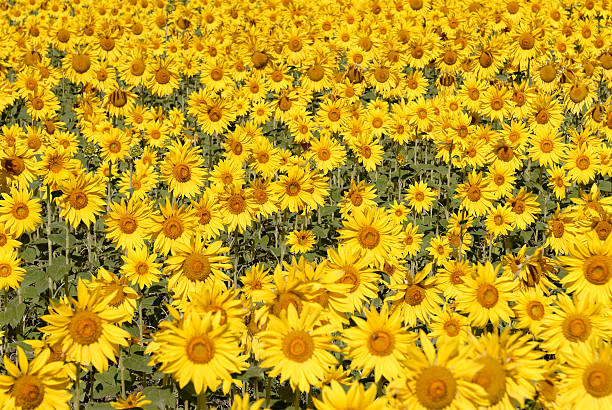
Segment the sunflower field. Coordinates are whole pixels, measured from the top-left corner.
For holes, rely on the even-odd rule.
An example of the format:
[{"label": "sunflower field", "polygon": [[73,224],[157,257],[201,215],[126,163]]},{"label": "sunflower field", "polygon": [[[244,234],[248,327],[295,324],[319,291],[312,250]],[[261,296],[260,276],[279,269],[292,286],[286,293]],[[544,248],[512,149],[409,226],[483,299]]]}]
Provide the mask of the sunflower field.
[{"label": "sunflower field", "polygon": [[0,410],[111,409],[454,409],[612,409],[612,0],[0,0],[0,356]]}]

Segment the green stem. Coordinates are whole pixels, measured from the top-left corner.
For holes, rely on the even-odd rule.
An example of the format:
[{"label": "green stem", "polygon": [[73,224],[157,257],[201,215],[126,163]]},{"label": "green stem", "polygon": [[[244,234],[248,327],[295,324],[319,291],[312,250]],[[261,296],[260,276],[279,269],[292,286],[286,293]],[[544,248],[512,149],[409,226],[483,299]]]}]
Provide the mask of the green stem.
[{"label": "green stem", "polygon": [[204,410],[208,408],[207,405],[207,391],[206,388],[203,392],[198,395],[198,409],[200,410]]},{"label": "green stem", "polygon": [[75,389],[75,393],[73,398],[74,400],[74,408],[75,410],[79,410],[80,408],[80,400],[79,393],[80,385],[79,387],[80,381],[80,363],[76,363],[76,368]]},{"label": "green stem", "polygon": [[300,390],[297,386],[295,390],[294,405],[294,409],[297,410],[299,409],[301,394]]},{"label": "green stem", "polygon": [[122,349],[120,349],[119,356],[119,362],[118,364],[120,376],[121,386],[121,395],[125,400],[125,378],[124,371],[123,358],[123,354]]}]

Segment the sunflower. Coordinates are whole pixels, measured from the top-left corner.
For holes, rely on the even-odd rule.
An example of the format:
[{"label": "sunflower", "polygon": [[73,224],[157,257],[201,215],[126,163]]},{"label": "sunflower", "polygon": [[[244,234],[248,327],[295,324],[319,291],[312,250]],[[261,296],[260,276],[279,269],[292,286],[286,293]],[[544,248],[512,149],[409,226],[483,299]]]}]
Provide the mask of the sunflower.
[{"label": "sunflower", "polygon": [[159,281],[159,277],[162,274],[159,268],[163,265],[160,263],[156,263],[157,253],[151,253],[150,255],[146,245],[141,247],[131,248],[127,248],[126,255],[121,255],[124,264],[121,268],[121,273],[129,280],[132,285],[138,285],[139,289],[143,289],[145,287],[151,287],[152,284]]},{"label": "sunflower", "polygon": [[432,269],[433,263],[428,263],[423,269],[419,271],[413,277],[407,273],[403,281],[397,280],[395,284],[391,286],[391,289],[398,292],[388,298],[393,304],[393,309],[401,312],[402,319],[404,323],[411,327],[416,326],[419,320],[425,323],[429,322],[430,317],[440,313],[440,304],[441,300],[436,285],[434,276],[428,276]]},{"label": "sunflower", "polygon": [[75,228],[79,226],[81,222],[87,227],[96,222],[96,218],[103,210],[106,202],[103,198],[105,194],[105,186],[101,179],[92,174],[82,172],[75,178],[64,181],[59,185],[64,194],[58,200],[61,208],[60,217],[65,218],[67,222]]},{"label": "sunflower", "polygon": [[380,143],[380,138],[374,138],[370,133],[366,136],[363,136],[356,139],[350,143],[350,146],[357,157],[360,164],[362,164],[366,171],[371,172],[375,170],[378,167],[382,165],[384,151]]},{"label": "sunflower", "polygon": [[543,329],[542,325],[543,321],[552,314],[552,299],[544,295],[541,290],[530,288],[520,293],[516,299],[516,303],[513,307],[516,314],[516,327],[520,329],[528,329],[535,337],[539,336]]},{"label": "sunflower", "polygon": [[571,215],[567,212],[561,212],[559,205],[557,205],[557,209],[548,222],[548,227],[546,233],[546,241],[545,246],[549,246],[557,255],[567,255],[574,246],[577,233],[577,228]]},{"label": "sunflower", "polygon": [[179,242],[184,241],[193,236],[197,221],[192,208],[173,204],[166,198],[164,205],[160,204],[160,213],[151,215],[152,223],[151,230],[154,241],[154,249],[162,255],[166,255],[177,246]]},{"label": "sunflower", "polygon": [[496,208],[491,208],[487,216],[486,222],[485,224],[487,231],[492,237],[494,239],[501,235],[505,235],[512,231],[515,217],[508,205],[503,206],[498,204]]},{"label": "sunflower", "polygon": [[195,212],[195,215],[198,219],[198,223],[196,227],[196,233],[201,235],[204,239],[213,239],[217,237],[224,228],[220,207],[217,203],[215,194],[209,189],[206,189],[200,196],[197,202],[192,201],[191,205]]},{"label": "sunflower", "polygon": [[438,287],[442,290],[444,297],[448,299],[453,298],[457,298],[462,291],[460,287],[464,282],[462,278],[466,275],[472,276],[474,269],[469,262],[470,261],[450,259],[443,262],[442,269],[438,272],[437,277]]},{"label": "sunflower", "polygon": [[231,159],[223,159],[217,163],[210,174],[210,178],[213,183],[212,188],[215,192],[223,192],[226,186],[233,184],[240,186],[244,185],[244,175],[245,173],[241,163]]},{"label": "sunflower", "polygon": [[548,128],[536,133],[530,140],[531,146],[529,150],[529,155],[532,160],[538,162],[541,166],[550,167],[559,164],[565,157],[566,144],[563,143],[561,138],[552,128]]},{"label": "sunflower", "polygon": [[204,162],[200,149],[195,147],[191,147],[190,143],[182,143],[177,141],[169,147],[169,151],[167,152],[161,167],[162,180],[166,182],[171,192],[178,197],[192,197],[196,196],[204,185],[206,170],[203,166]]},{"label": "sunflower", "polygon": [[494,198],[493,190],[490,183],[484,179],[482,175],[476,171],[472,171],[468,176],[468,181],[458,185],[456,191],[457,193],[454,198],[459,198],[463,200],[460,205],[460,209],[464,209],[471,215],[482,216],[486,214],[491,206]]},{"label": "sunflower", "polygon": [[569,146],[564,168],[568,171],[567,176],[570,182],[577,182],[581,184],[587,184],[593,181],[597,174],[601,172],[601,167],[600,158],[597,154],[597,148],[589,144],[582,144],[577,146],[573,145]]},{"label": "sunflower", "polygon": [[274,291],[274,285],[272,284],[273,278],[269,273],[269,269],[265,269],[263,265],[258,263],[245,270],[244,274],[240,279],[243,294],[248,297],[249,300],[255,303],[258,302],[263,302],[266,294]]},{"label": "sunflower", "polygon": [[302,167],[293,166],[289,170],[287,176],[282,175],[274,186],[273,191],[279,199],[279,206],[282,210],[287,209],[292,212],[297,212],[301,210],[306,206],[311,204],[311,195],[312,183],[306,170]]},{"label": "sunflower", "polygon": [[343,220],[343,229],[338,230],[341,243],[360,251],[362,256],[367,263],[374,266],[382,266],[386,260],[393,259],[397,257],[401,252],[401,243],[399,239],[400,227],[394,224],[383,208],[371,207],[363,211],[359,210],[355,210]]},{"label": "sunflower", "polygon": [[223,193],[219,194],[218,201],[224,220],[224,225],[228,226],[228,231],[231,232],[238,230],[241,234],[246,228],[252,224],[257,209],[257,205],[254,199],[251,191],[246,190],[241,187],[233,185],[226,187]]},{"label": "sunflower", "polygon": [[115,322],[119,324],[126,322],[131,322],[136,308],[136,304],[139,297],[138,293],[131,287],[127,283],[128,279],[125,277],[119,277],[102,267],[100,267],[96,276],[93,276],[91,281],[85,281],[89,291],[99,292],[102,299],[108,296],[114,296],[108,303],[107,308],[112,311],[116,310],[122,313],[122,317]]},{"label": "sunflower", "polygon": [[231,122],[235,120],[236,116],[231,100],[217,97],[205,97],[199,104],[194,101],[194,92],[190,98],[190,105],[194,105],[195,111],[194,113],[203,132],[210,135],[214,133],[221,134],[226,130],[227,130]]},{"label": "sunflower", "polygon": [[152,57],[150,61],[147,63],[148,69],[148,74],[145,79],[144,85],[151,89],[152,93],[158,96],[162,97],[173,93],[178,86],[179,80],[179,75],[173,68],[175,61],[171,55],[165,58],[159,57]]},{"label": "sunflower", "polygon": [[53,92],[45,88],[38,88],[28,95],[26,102],[27,111],[33,120],[39,120],[54,116],[60,108],[60,102]]},{"label": "sunflower", "polygon": [[120,248],[124,250],[139,248],[144,247],[144,240],[150,236],[150,219],[149,221],[150,209],[146,204],[139,200],[135,200],[131,199],[126,203],[125,199],[121,199],[121,203],[111,202],[109,205],[109,209],[105,217],[106,233],[106,237],[115,244],[116,248]]},{"label": "sunflower", "polygon": [[467,313],[472,326],[483,327],[490,321],[496,327],[502,319],[505,323],[509,323],[514,314],[508,303],[512,300],[512,295],[516,286],[510,277],[504,273],[498,275],[500,265],[494,266],[488,261],[484,264],[477,264],[474,277],[466,276],[463,277],[464,283],[459,286],[460,292],[457,296],[456,300],[458,309]]},{"label": "sunflower", "polygon": [[136,96],[132,91],[132,86],[123,89],[118,83],[115,82],[109,86],[106,95],[104,98],[103,106],[110,117],[125,117],[134,108]]},{"label": "sunflower", "polygon": [[377,296],[379,276],[374,271],[361,256],[361,252],[346,246],[341,246],[336,250],[329,248],[327,250],[327,259],[325,265],[325,270],[327,275],[332,278],[336,278],[337,283],[348,285],[347,289],[343,292],[346,296],[347,310],[351,313],[360,308],[368,300]]},{"label": "sunflower", "polygon": [[494,86],[490,86],[483,96],[483,101],[481,111],[484,115],[488,117],[493,121],[503,121],[503,119],[509,117],[511,106],[510,97],[508,89],[504,87],[499,88]]},{"label": "sunflower", "polygon": [[529,106],[529,114],[528,118],[529,126],[533,132],[537,133],[547,128],[555,130],[559,129],[560,126],[564,119],[561,106],[552,94],[540,93],[536,97]]},{"label": "sunflower", "polygon": [[356,382],[350,383],[348,390],[345,390],[341,384],[336,380],[332,380],[330,384],[322,388],[321,393],[321,399],[313,398],[313,402],[317,410],[347,410],[354,408],[373,410],[382,410],[386,408],[386,398],[376,398],[376,388],[373,383],[366,390],[363,384]]},{"label": "sunflower", "polygon": [[32,193],[27,189],[23,189],[18,190],[12,186],[9,193],[3,193],[0,202],[0,223],[4,224],[5,229],[18,238],[25,232],[32,232],[42,221],[41,212],[42,208],[38,198],[32,198]]},{"label": "sunflower", "polygon": [[392,380],[398,374],[402,372],[402,363],[406,358],[410,345],[414,338],[402,325],[402,316],[400,310],[390,313],[385,303],[379,313],[374,309],[364,311],[365,319],[354,317],[355,325],[344,331],[344,340],[347,345],[347,355],[351,362],[351,368],[362,370],[362,378],[374,371],[375,382],[383,377],[388,380]]},{"label": "sunflower", "polygon": [[436,194],[435,190],[428,187],[427,184],[420,180],[409,186],[406,191],[405,200],[408,201],[408,205],[417,213],[421,213],[424,211],[428,211],[433,205]]},{"label": "sunflower", "polygon": [[44,350],[29,362],[21,346],[17,346],[18,367],[4,355],[4,366],[8,374],[0,376],[0,397],[5,408],[18,409],[44,409],[48,408],[59,409],[69,409],[70,407],[68,403],[72,397],[70,392],[71,382],[62,371],[63,363],[56,361],[50,361],[50,350]]},{"label": "sunflower", "polygon": [[323,173],[327,173],[332,170],[337,168],[345,163],[346,153],[344,147],[331,137],[323,136],[321,138],[312,140],[309,150],[309,156],[315,160],[317,168]]},{"label": "sunflower", "polygon": [[125,398],[118,398],[116,402],[110,402],[110,404],[113,408],[122,410],[135,409],[139,409],[143,407],[152,403],[152,401],[147,399],[143,392],[139,392],[137,393],[133,393],[129,395]]},{"label": "sunflower", "polygon": [[540,345],[542,349],[563,359],[567,358],[575,349],[597,340],[602,340],[610,331],[609,317],[605,315],[601,304],[591,302],[587,299],[575,297],[573,299],[565,293],[559,293],[557,297],[556,306],[553,305],[552,314],[544,318],[542,325],[543,330],[540,335],[543,341]]},{"label": "sunflower", "polygon": [[190,241],[179,242],[172,250],[172,255],[166,261],[166,269],[170,276],[168,280],[168,288],[180,299],[188,295],[194,288],[197,282],[208,282],[226,281],[230,279],[221,269],[231,269],[230,258],[224,254],[229,251],[229,247],[224,247],[221,241],[208,243],[201,237],[193,236]]},{"label": "sunflower", "polygon": [[517,194],[507,199],[507,204],[511,207],[511,212],[514,218],[513,224],[517,229],[522,230],[526,229],[531,224],[535,221],[535,215],[540,213],[540,206],[537,200],[537,196],[521,187],[521,188]]},{"label": "sunflower", "polygon": [[[215,391],[221,384],[225,393],[229,393],[230,388],[233,383],[232,373],[238,373],[247,368],[246,357],[241,354],[241,349],[234,334],[227,331],[229,327],[228,323],[220,325],[220,317],[212,312],[201,314],[194,311],[184,315],[182,320],[164,324],[154,336],[154,342],[158,342],[158,348],[153,351],[153,361],[161,363],[160,372],[172,374],[182,389],[191,381],[197,394],[204,393],[208,390]],[[154,345],[150,344],[147,348],[150,354]]]},{"label": "sunflower", "polygon": [[327,368],[336,364],[336,359],[327,349],[338,350],[332,342],[333,338],[330,325],[320,324],[321,313],[320,309],[305,305],[299,314],[292,304],[288,309],[279,317],[270,315],[270,322],[267,328],[258,335],[266,349],[262,351],[262,360],[261,367],[270,369],[268,373],[271,378],[280,375],[281,384],[288,379],[292,388],[304,392],[309,392],[311,388],[320,385],[322,376]]},{"label": "sunflower", "polygon": [[351,180],[349,190],[345,192],[342,200],[340,203],[341,213],[344,217],[356,209],[364,210],[377,205],[375,201],[376,197],[377,197],[375,185],[366,185],[366,181],[361,181],[357,183],[352,179]]},{"label": "sunflower", "polygon": [[532,398],[535,394],[535,383],[544,379],[545,365],[544,352],[537,350],[538,343],[533,341],[531,336],[520,333],[511,333],[510,328],[506,327],[502,332],[485,333],[477,339],[472,339],[473,352],[472,357],[478,370],[471,380],[483,387],[486,392],[489,406],[496,406],[503,409],[513,409],[517,406],[524,407],[526,400]]},{"label": "sunflower", "polygon": [[100,146],[102,159],[104,163],[116,163],[121,161],[128,157],[131,143],[131,134],[119,128],[112,127],[104,132],[98,142]]},{"label": "sunflower", "polygon": [[405,365],[408,371],[401,374],[399,378],[392,380],[387,388],[387,394],[392,408],[406,408],[422,410],[429,409],[447,409],[451,410],[468,409],[474,409],[486,403],[486,393],[482,387],[472,381],[478,368],[469,357],[470,350],[456,343],[438,344],[436,349],[427,336],[421,331],[418,336],[423,350],[414,347],[410,350]]},{"label": "sunflower", "polygon": [[428,325],[431,329],[431,333],[429,335],[432,339],[437,338],[437,344],[441,345],[448,344],[455,344],[464,345],[471,337],[471,328],[469,324],[469,320],[464,316],[452,310],[449,305],[445,305],[441,313],[432,317]]},{"label": "sunflower", "polygon": [[24,278],[26,272],[25,269],[20,266],[21,262],[21,258],[19,258],[15,250],[3,248],[4,249],[0,249],[0,288],[6,291],[10,289],[19,289],[20,285]]},{"label": "sunflower", "polygon": [[601,241],[596,235],[589,235],[585,238],[585,242],[574,241],[574,246],[571,248],[568,256],[561,256],[558,258],[560,263],[564,265],[568,273],[561,280],[562,284],[567,287],[567,292],[574,292],[576,296],[594,302],[604,304],[610,301],[612,297],[612,235],[608,235],[608,237],[605,241]]},{"label": "sunflower", "polygon": [[305,253],[310,251],[314,247],[316,238],[313,232],[309,230],[295,230],[287,234],[286,245],[289,246],[292,253]]},{"label": "sunflower", "polygon": [[47,336],[50,345],[60,344],[67,359],[85,366],[92,364],[100,372],[106,371],[108,367],[108,359],[116,363],[115,357],[119,352],[119,345],[128,346],[129,333],[114,323],[123,318],[123,311],[108,309],[109,302],[115,297],[114,292],[104,298],[101,297],[99,293],[88,290],[84,282],[79,278],[77,285],[77,299],[64,299],[58,303],[51,303],[48,315],[44,315],[40,318],[50,324],[39,329]]},{"label": "sunflower", "polygon": [[594,409],[599,408],[603,409],[612,406],[612,349],[609,342],[597,341],[579,346],[571,351],[567,358],[567,362],[561,367],[561,379],[559,387],[559,403],[565,403],[572,409],[590,408]]}]

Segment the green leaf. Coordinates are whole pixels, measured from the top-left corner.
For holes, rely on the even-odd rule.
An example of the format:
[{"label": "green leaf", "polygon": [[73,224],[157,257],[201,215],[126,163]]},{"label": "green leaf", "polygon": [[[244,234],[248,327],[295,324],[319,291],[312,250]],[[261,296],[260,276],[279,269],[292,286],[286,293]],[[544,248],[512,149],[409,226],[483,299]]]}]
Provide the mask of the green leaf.
[{"label": "green leaf", "polygon": [[94,392],[94,399],[99,399],[117,394],[119,391],[119,384],[117,383],[116,378],[118,371],[116,367],[110,367],[107,371],[103,373],[96,373],[94,377],[96,384]]},{"label": "green leaf", "polygon": [[143,393],[147,399],[151,400],[151,404],[144,406],[144,409],[151,410],[163,409],[167,407],[174,408],[176,403],[176,399],[170,388],[163,388],[152,386],[150,386],[143,389]]},{"label": "green leaf", "polygon": [[54,260],[51,265],[47,269],[47,275],[55,281],[59,280],[64,277],[65,274],[69,272],[69,266],[62,261],[58,260]]},{"label": "green leaf", "polygon": [[20,257],[22,258],[24,262],[28,263],[32,263],[36,260],[37,254],[38,253],[36,248],[34,247],[28,247],[20,251]]},{"label": "green leaf", "polygon": [[26,307],[24,303],[19,302],[18,298],[13,298],[8,302],[6,307],[4,311],[0,315],[0,323],[4,324],[8,324],[13,327],[20,323],[23,319]]},{"label": "green leaf", "polygon": [[142,372],[150,373],[153,368],[147,365],[151,357],[147,356],[144,356],[136,354],[131,354],[133,355],[127,356],[124,360],[124,364],[126,369]]},{"label": "green leaf", "polygon": [[95,403],[91,404],[87,404],[85,408],[87,410],[102,410],[113,409],[113,407],[108,403]]}]

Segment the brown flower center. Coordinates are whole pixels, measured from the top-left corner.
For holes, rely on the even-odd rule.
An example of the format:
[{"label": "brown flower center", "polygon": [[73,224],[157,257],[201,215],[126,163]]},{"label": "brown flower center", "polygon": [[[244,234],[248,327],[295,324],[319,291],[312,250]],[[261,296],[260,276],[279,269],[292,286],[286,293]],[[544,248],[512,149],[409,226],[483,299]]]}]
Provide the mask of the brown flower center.
[{"label": "brown flower center", "polygon": [[178,218],[174,216],[170,216],[164,221],[163,226],[163,232],[165,236],[171,239],[177,239],[183,232],[183,226],[181,222]]},{"label": "brown flower center", "polygon": [[215,347],[212,341],[208,337],[203,335],[204,336],[196,336],[191,338],[187,344],[186,349],[186,353],[188,358],[193,362],[197,364],[205,364],[211,361],[215,354]]},{"label": "brown flower center", "polygon": [[368,340],[368,345],[370,353],[376,356],[387,356],[393,353],[395,343],[395,339],[393,335],[382,330],[380,330],[371,334]]},{"label": "brown flower center", "polygon": [[499,300],[499,296],[498,291],[493,285],[486,283],[480,285],[477,291],[477,299],[480,304],[484,307],[489,309],[495,306]]},{"label": "brown flower center", "polygon": [[76,313],[71,320],[69,327],[69,332],[73,340],[80,345],[89,345],[98,341],[102,333],[102,325],[100,317],[92,312],[84,310]]},{"label": "brown flower center", "polygon": [[43,401],[45,394],[45,387],[41,380],[35,376],[26,374],[21,376],[15,380],[12,390],[10,390],[10,394],[15,400],[15,405],[19,408],[26,410],[36,409]]},{"label": "brown flower center", "polygon": [[300,330],[294,330],[285,336],[282,342],[282,349],[285,356],[286,357],[291,360],[299,363],[303,363],[312,357],[314,350],[314,343],[311,336],[307,332]]},{"label": "brown flower center", "polygon": [[366,227],[361,229],[358,240],[360,244],[363,248],[373,249],[378,245],[380,241],[380,234],[375,228],[371,227]]}]

